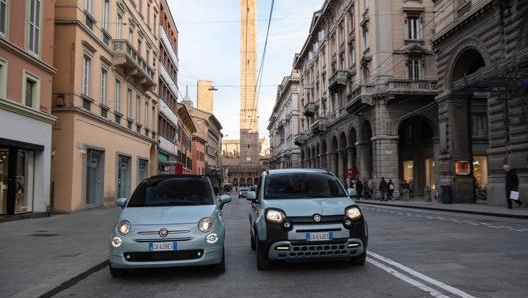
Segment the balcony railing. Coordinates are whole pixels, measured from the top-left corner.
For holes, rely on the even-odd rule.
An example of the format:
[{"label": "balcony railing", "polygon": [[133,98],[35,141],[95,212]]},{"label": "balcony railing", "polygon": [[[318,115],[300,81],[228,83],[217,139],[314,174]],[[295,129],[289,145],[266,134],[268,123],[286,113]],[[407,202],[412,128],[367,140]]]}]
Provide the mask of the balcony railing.
[{"label": "balcony railing", "polygon": [[136,78],[136,83],[142,85],[146,91],[147,90],[153,87],[156,83],[154,78],[155,76],[155,72],[128,41],[129,40],[113,40],[113,48],[114,52],[113,63],[116,65],[121,65],[126,73]]},{"label": "balcony railing", "polygon": [[329,89],[332,91],[336,91],[347,86],[349,72],[345,70],[338,70],[330,77],[329,84]]},{"label": "balcony railing", "polygon": [[387,82],[384,87],[382,91],[389,94],[413,94],[418,93],[422,94],[427,93],[433,95],[437,92],[437,82],[429,80],[403,80],[395,79]]},{"label": "balcony railing", "polygon": [[296,134],[294,137],[294,144],[298,146],[299,146],[303,145],[306,139],[307,138],[303,135],[305,134]]},{"label": "balcony railing", "polygon": [[312,116],[316,114],[317,112],[317,105],[313,102],[308,102],[308,103],[304,105],[304,108],[303,115],[308,116]]}]

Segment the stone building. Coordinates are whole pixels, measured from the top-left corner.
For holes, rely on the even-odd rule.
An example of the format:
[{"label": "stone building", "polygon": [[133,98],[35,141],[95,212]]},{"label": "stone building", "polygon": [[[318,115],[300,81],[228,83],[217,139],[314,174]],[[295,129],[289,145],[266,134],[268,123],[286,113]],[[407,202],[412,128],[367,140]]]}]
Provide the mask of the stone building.
[{"label": "stone building", "polygon": [[158,92],[159,96],[158,135],[159,146],[158,159],[158,173],[177,173],[176,168],[183,169],[184,162],[178,159],[182,157],[181,148],[182,148],[180,138],[181,122],[178,117],[178,97],[180,93],[178,85],[179,57],[178,59],[178,30],[173,18],[166,0],[160,0],[159,35],[159,71]]},{"label": "stone building", "polygon": [[57,71],[53,81],[52,112],[57,119],[53,129],[53,149],[55,153],[52,162],[53,207],[55,211],[64,212],[112,204],[117,197],[128,197],[140,180],[157,173],[158,133],[158,96],[159,18],[159,0],[146,1],[124,0],[117,1],[101,0],[55,0],[55,35],[54,60]]},{"label": "stone building", "polygon": [[213,185],[220,187],[222,180],[221,164],[222,160],[220,150],[223,134],[221,133],[222,125],[213,113],[214,100],[212,94],[212,81],[198,81],[197,104],[195,108],[187,90],[185,97],[183,102],[188,110],[196,127],[196,131],[193,135],[193,145],[196,150],[192,156],[199,156],[201,160],[195,162],[204,164],[202,168],[197,169],[199,174],[204,174],[210,177]]},{"label": "stone building", "polygon": [[50,194],[52,190],[50,184],[51,178],[51,159],[58,155],[52,146],[52,127],[57,119],[52,114],[52,82],[55,72],[53,51],[54,41],[54,21],[55,1],[48,0],[8,1],[2,0],[0,4],[0,215],[12,215],[26,213],[45,213],[54,205]]},{"label": "stone building", "polygon": [[528,193],[528,20],[528,1],[459,0],[453,1],[441,0],[434,3],[435,19],[434,36],[432,40],[438,63],[438,93],[437,98],[439,123],[437,149],[438,184],[450,186],[454,202],[474,202],[476,198],[487,197],[488,203],[496,205],[505,205],[504,173],[501,167],[507,163],[516,168],[519,176],[521,193]]},{"label": "stone building", "polygon": [[301,109],[299,94],[301,92],[299,84],[299,72],[294,71],[288,76],[284,77],[277,90],[277,95],[275,104],[267,128],[270,133],[270,140],[271,154],[269,160],[269,164],[271,168],[297,168],[301,166],[300,153],[299,147],[294,143],[294,139],[299,133],[300,124],[305,120],[301,115]]},{"label": "stone building", "polygon": [[240,158],[241,144],[239,139],[222,140],[222,166],[223,184],[229,184],[235,187],[255,185],[262,171],[270,167],[269,163],[270,157],[270,141],[268,137],[263,137],[259,139],[258,147],[259,157],[259,161],[257,165],[249,167],[240,163]]},{"label": "stone building", "polygon": [[302,111],[305,121],[300,122],[300,132],[295,138],[295,143],[300,147],[302,166],[329,169],[346,183],[350,178],[373,179],[375,185],[384,177],[393,181],[397,187],[394,196],[399,197],[400,181],[411,180],[415,194],[429,197],[436,186],[435,142],[438,135],[438,118],[435,97],[437,93],[435,57],[431,47],[431,34],[433,27],[433,1],[325,0],[321,9],[314,13],[308,37],[294,61],[294,69],[300,71],[301,101]]}]

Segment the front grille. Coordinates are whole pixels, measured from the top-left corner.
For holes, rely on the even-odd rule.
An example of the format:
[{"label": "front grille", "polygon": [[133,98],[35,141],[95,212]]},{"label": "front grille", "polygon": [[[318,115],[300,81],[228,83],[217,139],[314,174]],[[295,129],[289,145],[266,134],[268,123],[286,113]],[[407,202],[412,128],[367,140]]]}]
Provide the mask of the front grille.
[{"label": "front grille", "polygon": [[170,251],[148,252],[126,252],[123,254],[125,259],[130,262],[139,262],[162,261],[167,261],[186,260],[197,259],[202,257],[205,251],[201,250],[183,250],[181,251]]},{"label": "front grille", "polygon": [[289,257],[337,257],[348,256],[356,253],[358,247],[348,248],[346,242],[336,243],[328,244],[330,243],[309,243],[305,242],[303,243],[292,243],[292,247],[289,253]]},{"label": "front grille", "polygon": [[344,218],[344,215],[323,215],[322,217],[321,215],[321,220],[319,223],[315,223],[313,219],[313,216],[303,216],[287,217],[287,219],[291,221],[294,224],[321,224],[338,223],[342,223]]}]

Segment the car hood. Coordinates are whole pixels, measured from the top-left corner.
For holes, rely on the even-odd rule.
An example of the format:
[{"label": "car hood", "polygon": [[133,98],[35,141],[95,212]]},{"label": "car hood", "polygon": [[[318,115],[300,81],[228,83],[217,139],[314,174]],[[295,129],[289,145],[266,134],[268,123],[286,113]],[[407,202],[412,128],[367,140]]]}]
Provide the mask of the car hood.
[{"label": "car hood", "polygon": [[128,207],[123,209],[119,220],[127,220],[136,225],[151,224],[153,225],[158,224],[176,224],[195,223],[205,217],[216,218],[217,214],[216,205],[202,205],[198,206],[184,206],[162,207]]},{"label": "car hood", "polygon": [[344,198],[320,199],[311,198],[307,199],[295,199],[273,200],[267,200],[264,208],[277,208],[283,210],[287,216],[304,216],[317,213],[323,215],[333,215],[344,214],[345,208],[355,203],[351,198],[343,197]]}]

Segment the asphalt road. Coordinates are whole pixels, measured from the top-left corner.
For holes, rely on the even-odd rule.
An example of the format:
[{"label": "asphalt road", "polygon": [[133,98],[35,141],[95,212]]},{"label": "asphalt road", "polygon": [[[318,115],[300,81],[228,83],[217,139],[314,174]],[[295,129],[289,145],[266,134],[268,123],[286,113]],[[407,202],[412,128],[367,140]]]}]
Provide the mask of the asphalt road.
[{"label": "asphalt road", "polygon": [[267,297],[365,297],[498,297],[528,297],[528,287],[524,284],[528,278],[528,228],[526,220],[500,218],[462,214],[458,214],[367,205],[363,206],[369,226],[370,237],[368,258],[365,266],[352,266],[344,262],[330,262],[291,264],[278,264],[268,271],[258,271],[256,267],[256,255],[249,245],[248,218],[249,202],[235,198],[225,208],[224,219],[227,225],[226,254],[227,271],[220,275],[206,267],[132,271],[125,278],[113,279],[106,267],[53,297]]}]

